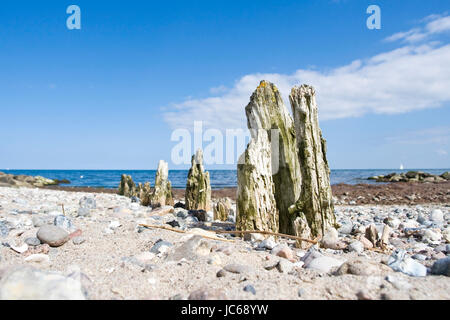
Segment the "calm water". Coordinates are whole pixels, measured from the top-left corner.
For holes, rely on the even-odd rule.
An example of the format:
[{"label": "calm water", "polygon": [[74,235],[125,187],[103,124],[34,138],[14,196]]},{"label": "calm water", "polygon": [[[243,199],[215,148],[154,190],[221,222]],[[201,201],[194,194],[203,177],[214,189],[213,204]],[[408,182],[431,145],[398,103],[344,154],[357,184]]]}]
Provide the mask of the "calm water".
[{"label": "calm water", "polygon": [[[156,170],[6,170],[0,169],[2,172],[19,175],[20,174],[36,176],[37,175],[52,179],[67,179],[71,182],[70,186],[117,188],[122,174],[132,175],[133,180],[137,183],[150,181],[153,187],[154,183]],[[349,184],[366,183],[375,183],[370,181],[366,180],[367,177],[377,175],[388,174],[392,172],[406,172],[409,170],[418,170],[434,174],[441,174],[446,171],[450,171],[450,169],[410,169],[406,170],[384,169],[366,169],[362,170],[358,169],[343,169],[339,170],[331,170],[331,184],[345,183]],[[209,170],[210,174],[212,188],[235,187],[237,184],[236,170]],[[169,177],[174,188],[185,188],[188,172],[187,170],[170,170]]]}]

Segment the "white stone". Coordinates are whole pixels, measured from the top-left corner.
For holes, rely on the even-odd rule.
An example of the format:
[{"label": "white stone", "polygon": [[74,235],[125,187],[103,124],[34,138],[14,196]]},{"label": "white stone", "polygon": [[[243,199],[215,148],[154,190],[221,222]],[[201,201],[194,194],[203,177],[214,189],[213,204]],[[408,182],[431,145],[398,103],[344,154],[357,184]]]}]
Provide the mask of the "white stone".
[{"label": "white stone", "polygon": [[324,256],[312,259],[309,263],[305,264],[305,268],[310,269],[314,269],[323,272],[327,273],[331,271],[334,267],[335,268],[339,267],[345,262],[334,258]]},{"label": "white stone", "polygon": [[434,209],[430,214],[430,220],[436,222],[442,222],[444,221],[444,217],[443,212],[439,209]]},{"label": "white stone", "polygon": [[43,263],[48,262],[50,261],[49,256],[45,254],[32,254],[24,259],[25,263],[26,262]]},{"label": "white stone", "polygon": [[116,229],[121,226],[121,223],[119,221],[115,220],[113,221],[111,221],[109,225],[109,228],[113,230]]},{"label": "white stone", "polygon": [[28,245],[25,243],[20,246],[17,246],[11,245],[11,249],[18,253],[22,254],[23,253],[27,251],[28,249]]}]

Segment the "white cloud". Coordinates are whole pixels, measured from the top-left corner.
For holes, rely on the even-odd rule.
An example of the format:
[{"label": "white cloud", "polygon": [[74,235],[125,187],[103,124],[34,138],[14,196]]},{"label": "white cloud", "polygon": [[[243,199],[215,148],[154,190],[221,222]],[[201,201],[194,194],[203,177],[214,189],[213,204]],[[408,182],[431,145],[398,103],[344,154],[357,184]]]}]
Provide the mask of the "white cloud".
[{"label": "white cloud", "polygon": [[[204,120],[204,126],[222,129],[229,128],[246,128],[246,123],[244,107],[248,104],[250,96],[262,79],[275,83],[282,94],[285,104],[289,107],[288,95],[292,86],[306,83],[312,85],[316,88],[320,120],[360,116],[367,113],[395,114],[430,108],[436,108],[450,102],[450,44],[430,41],[422,44],[410,44],[391,51],[382,53],[367,59],[354,61],[347,65],[327,71],[320,71],[308,69],[300,69],[291,74],[266,73],[247,75],[236,81],[232,88],[213,89],[213,96],[203,99],[187,99],[181,103],[173,104],[164,115],[165,120],[174,128],[190,128],[195,120]],[[438,16],[431,18],[424,28],[412,30],[410,35],[415,32],[440,32],[447,29],[447,17]],[[397,36],[398,41],[406,36]]]},{"label": "white cloud", "polygon": [[400,32],[390,36],[391,37],[386,38],[387,41],[395,41],[402,40],[406,42],[411,42],[411,43],[420,41],[430,37],[434,35],[450,31],[450,16],[446,15],[431,15],[422,20],[425,22],[429,22],[424,26],[419,28],[415,28],[411,30],[404,32]]}]

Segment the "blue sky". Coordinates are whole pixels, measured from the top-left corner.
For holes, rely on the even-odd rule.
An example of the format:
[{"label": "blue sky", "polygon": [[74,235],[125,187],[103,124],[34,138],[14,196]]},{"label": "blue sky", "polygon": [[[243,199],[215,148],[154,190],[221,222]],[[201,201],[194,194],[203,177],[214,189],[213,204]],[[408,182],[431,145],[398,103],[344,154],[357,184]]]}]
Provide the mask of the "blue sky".
[{"label": "blue sky", "polygon": [[[178,143],[171,141],[172,130],[182,127],[190,128],[195,120],[205,120],[205,126],[221,129],[245,127],[245,106],[258,81],[266,78],[279,86],[289,110],[286,94],[292,85],[305,82],[317,88],[321,126],[328,143],[328,158],[332,168],[396,168],[402,163],[408,168],[450,168],[450,43],[449,0],[367,1],[361,0],[269,1],[3,1],[0,10],[0,168],[31,169],[155,169],[159,159],[167,160],[171,169],[188,167],[172,164],[170,157],[172,148]],[[381,7],[381,30],[368,30],[366,8],[373,3]],[[81,8],[81,30],[68,30],[66,8],[74,3]],[[232,168],[236,166],[210,165],[206,168]]]}]

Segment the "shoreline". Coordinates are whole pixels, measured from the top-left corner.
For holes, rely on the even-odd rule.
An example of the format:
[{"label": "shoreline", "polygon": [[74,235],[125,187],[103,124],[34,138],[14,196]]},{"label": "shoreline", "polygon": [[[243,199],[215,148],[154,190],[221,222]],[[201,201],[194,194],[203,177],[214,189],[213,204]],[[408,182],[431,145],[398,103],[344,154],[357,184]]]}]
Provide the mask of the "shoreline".
[{"label": "shoreline", "polygon": [[[353,205],[370,204],[380,205],[391,204],[406,204],[410,205],[417,204],[433,203],[450,204],[450,181],[445,182],[433,183],[415,183],[397,182],[378,184],[358,184],[354,185],[341,183],[330,186],[337,204]],[[102,193],[113,194],[117,194],[117,189],[113,189],[97,187],[81,187],[59,186],[47,186],[40,188],[45,189],[76,192]],[[227,197],[234,201],[236,200],[237,191],[237,187],[226,187],[228,188],[214,189],[211,190],[213,200],[216,199]],[[184,198],[185,189],[181,188],[173,188],[174,197],[178,199]]]}]

